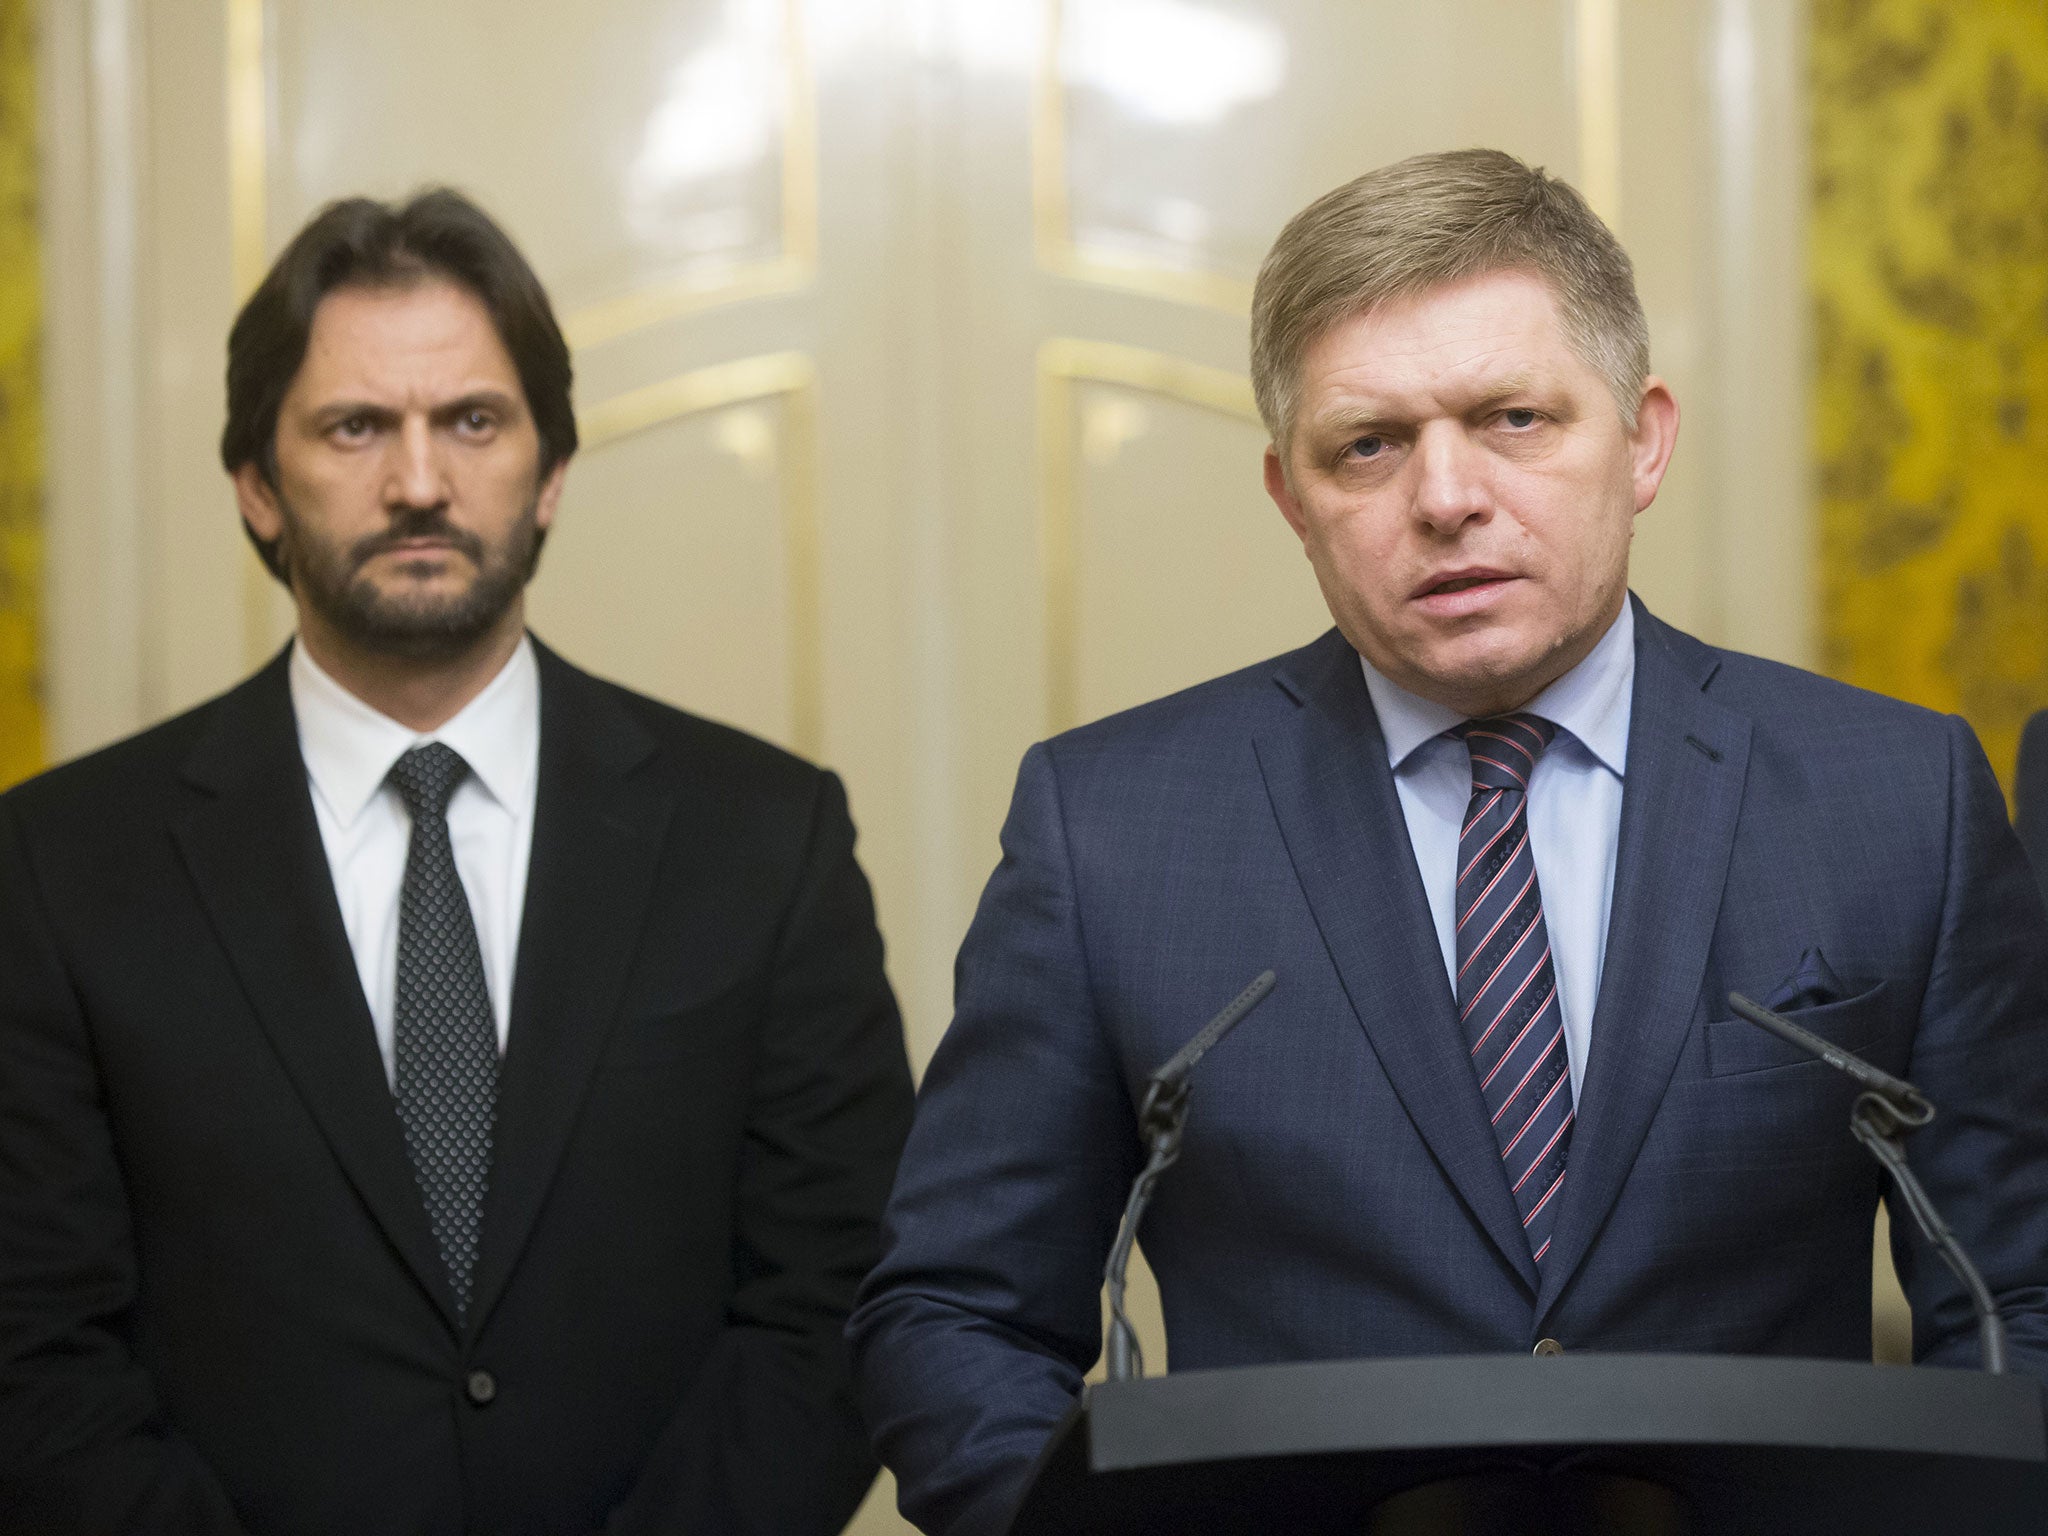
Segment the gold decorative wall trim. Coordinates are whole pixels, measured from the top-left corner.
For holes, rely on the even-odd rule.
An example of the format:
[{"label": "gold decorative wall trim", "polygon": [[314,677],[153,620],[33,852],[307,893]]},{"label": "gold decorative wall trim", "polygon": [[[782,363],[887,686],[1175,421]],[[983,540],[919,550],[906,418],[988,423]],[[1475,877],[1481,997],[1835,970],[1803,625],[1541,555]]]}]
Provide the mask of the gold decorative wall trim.
[{"label": "gold decorative wall trim", "polygon": [[0,0],[0,789],[41,769],[46,746],[41,687],[42,523],[41,515],[42,393],[40,370],[41,307],[37,216],[37,119],[35,83],[35,0]]},{"label": "gold decorative wall trim", "polygon": [[597,452],[626,438],[678,419],[758,400],[778,399],[785,415],[780,470],[787,592],[792,744],[802,756],[820,757],[824,746],[823,599],[816,461],[816,368],[810,356],[796,352],[780,352],[706,367],[638,388],[577,413],[583,452]]},{"label": "gold decorative wall trim", "polygon": [[1048,731],[1056,733],[1078,723],[1079,645],[1079,516],[1075,480],[1074,396],[1076,385],[1087,383],[1116,386],[1165,398],[1261,426],[1248,377],[1167,354],[1103,340],[1052,338],[1040,346],[1037,369],[1040,533]]},{"label": "gold decorative wall trim", "polygon": [[2048,698],[2048,326],[2048,10],[2032,4],[1954,6],[1932,0],[1817,0],[1811,12],[1812,190],[1809,257],[1814,320],[1813,444],[1819,505],[1824,666],[1833,676],[1967,718],[2008,783],[2023,721]]}]

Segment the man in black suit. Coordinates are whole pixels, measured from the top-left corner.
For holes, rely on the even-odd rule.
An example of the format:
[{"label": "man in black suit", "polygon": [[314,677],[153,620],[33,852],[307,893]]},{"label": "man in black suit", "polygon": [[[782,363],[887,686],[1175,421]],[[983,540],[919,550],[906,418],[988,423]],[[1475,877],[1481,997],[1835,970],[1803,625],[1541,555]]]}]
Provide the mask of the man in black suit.
[{"label": "man in black suit", "polygon": [[537,280],[502,232],[463,198],[440,191],[395,208],[357,199],[329,207],[298,236],[239,317],[230,340],[225,458],[250,535],[298,605],[298,640],[250,681],[190,713],[0,796],[0,1531],[210,1533],[832,1532],[845,1522],[873,1476],[839,1338],[907,1127],[911,1086],[870,902],[838,780],[767,745],[581,674],[526,635],[521,602],[575,447],[568,353]]}]

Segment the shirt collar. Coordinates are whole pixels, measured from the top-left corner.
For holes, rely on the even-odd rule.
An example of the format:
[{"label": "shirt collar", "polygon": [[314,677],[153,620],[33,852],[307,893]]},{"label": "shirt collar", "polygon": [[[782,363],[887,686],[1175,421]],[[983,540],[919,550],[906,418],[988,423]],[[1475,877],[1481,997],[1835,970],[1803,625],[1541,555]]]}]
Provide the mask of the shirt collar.
[{"label": "shirt collar", "polygon": [[[1618,616],[1590,653],[1523,708],[1547,719],[1569,734],[1617,777],[1624,777],[1634,669],[1633,604],[1625,600]],[[1361,655],[1360,665],[1386,741],[1390,765],[1398,771],[1416,751],[1466,719],[1448,706],[1417,696],[1387,679]]]},{"label": "shirt collar", "polygon": [[353,824],[381,788],[398,757],[415,745],[439,740],[460,754],[483,789],[504,808],[515,812],[531,800],[536,769],[539,722],[539,680],[531,640],[523,635],[511,658],[489,684],[454,717],[432,733],[418,733],[365,704],[317,664],[302,644],[292,645],[288,675],[301,752],[316,791],[342,827]]}]

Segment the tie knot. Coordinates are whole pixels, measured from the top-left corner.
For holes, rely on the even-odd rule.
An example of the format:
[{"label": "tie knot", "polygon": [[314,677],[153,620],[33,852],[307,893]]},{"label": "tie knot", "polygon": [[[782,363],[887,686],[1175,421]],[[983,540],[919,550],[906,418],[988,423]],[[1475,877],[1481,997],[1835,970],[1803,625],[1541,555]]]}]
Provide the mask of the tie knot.
[{"label": "tie knot", "polygon": [[1515,714],[1467,721],[1449,733],[1465,741],[1470,757],[1473,788],[1526,791],[1536,761],[1554,738],[1557,727],[1551,722],[1530,713]]},{"label": "tie knot", "polygon": [[429,742],[409,749],[394,763],[386,778],[398,791],[414,821],[443,817],[454,790],[469,771],[467,762],[450,747],[438,742]]}]

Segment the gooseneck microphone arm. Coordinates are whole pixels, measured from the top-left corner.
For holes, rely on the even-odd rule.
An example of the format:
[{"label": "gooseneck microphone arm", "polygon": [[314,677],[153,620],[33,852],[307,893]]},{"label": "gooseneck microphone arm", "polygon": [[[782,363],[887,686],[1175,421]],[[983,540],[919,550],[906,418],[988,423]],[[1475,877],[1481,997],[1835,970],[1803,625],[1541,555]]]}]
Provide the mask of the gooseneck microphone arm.
[{"label": "gooseneck microphone arm", "polygon": [[1143,1375],[1142,1351],[1124,1307],[1127,1266],[1140,1222],[1164,1173],[1178,1159],[1190,1092],[1189,1076],[1196,1062],[1273,990],[1276,976],[1270,969],[1254,980],[1178,1052],[1150,1076],[1139,1113],[1139,1131],[1148,1151],[1147,1162],[1134,1182],[1104,1272],[1111,1314],[1107,1343],[1106,1378],[1118,1382]]},{"label": "gooseneck microphone arm", "polygon": [[1729,1004],[1737,1014],[1842,1071],[1863,1086],[1851,1114],[1851,1131],[1888,1173],[1915,1222],[1965,1288],[1977,1315],[1984,1371],[2005,1374],[2007,1346],[2004,1324],[1985,1280],[1955,1238],[1907,1162],[1902,1144],[1903,1136],[1932,1122],[1936,1108],[1914,1085],[1897,1078],[1738,993],[1729,994]]}]

